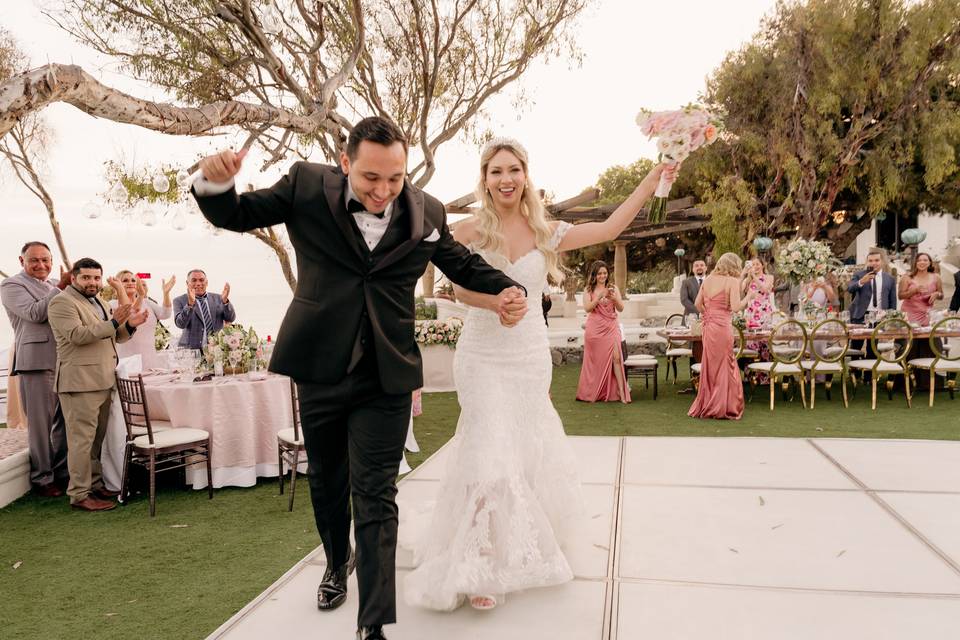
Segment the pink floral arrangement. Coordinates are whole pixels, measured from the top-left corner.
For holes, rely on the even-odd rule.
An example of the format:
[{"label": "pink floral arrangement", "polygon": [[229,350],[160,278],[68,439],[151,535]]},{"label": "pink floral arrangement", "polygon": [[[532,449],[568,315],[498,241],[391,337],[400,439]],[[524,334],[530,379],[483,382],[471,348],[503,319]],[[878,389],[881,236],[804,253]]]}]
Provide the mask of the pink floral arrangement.
[{"label": "pink floral arrangement", "polygon": [[[675,165],[679,165],[694,151],[713,142],[717,139],[721,125],[720,119],[706,109],[696,105],[689,105],[680,110],[655,112],[644,110],[637,115],[636,122],[644,134],[649,138],[656,138],[660,161]],[[648,219],[653,223],[662,223],[666,216],[667,197],[672,186],[672,181],[662,176],[650,206]]]}]

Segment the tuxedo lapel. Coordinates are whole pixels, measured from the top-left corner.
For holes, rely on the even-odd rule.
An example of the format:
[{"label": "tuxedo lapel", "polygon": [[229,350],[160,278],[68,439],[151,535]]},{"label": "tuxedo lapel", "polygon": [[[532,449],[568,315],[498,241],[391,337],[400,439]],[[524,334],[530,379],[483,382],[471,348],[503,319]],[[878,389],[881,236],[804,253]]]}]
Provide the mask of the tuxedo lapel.
[{"label": "tuxedo lapel", "polygon": [[411,252],[420,242],[423,234],[424,218],[424,200],[422,192],[414,189],[407,181],[399,197],[404,199],[403,203],[406,209],[410,235],[407,239],[394,249],[385,254],[374,266],[370,271],[374,272],[383,269],[395,263]]},{"label": "tuxedo lapel", "polygon": [[331,171],[324,174],[324,191],[330,211],[347,244],[359,259],[363,260],[364,256],[356,239],[356,234],[352,225],[350,214],[346,211],[345,196],[346,176],[341,173]]}]

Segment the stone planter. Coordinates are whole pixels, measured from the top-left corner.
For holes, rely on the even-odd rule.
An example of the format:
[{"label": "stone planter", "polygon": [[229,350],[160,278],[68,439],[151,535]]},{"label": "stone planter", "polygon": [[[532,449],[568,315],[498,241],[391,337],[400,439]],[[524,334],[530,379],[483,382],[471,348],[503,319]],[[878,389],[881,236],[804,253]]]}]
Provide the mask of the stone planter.
[{"label": "stone planter", "polygon": [[453,360],[455,352],[455,347],[444,345],[419,345],[423,362],[423,392],[448,392],[455,391],[453,368]]}]

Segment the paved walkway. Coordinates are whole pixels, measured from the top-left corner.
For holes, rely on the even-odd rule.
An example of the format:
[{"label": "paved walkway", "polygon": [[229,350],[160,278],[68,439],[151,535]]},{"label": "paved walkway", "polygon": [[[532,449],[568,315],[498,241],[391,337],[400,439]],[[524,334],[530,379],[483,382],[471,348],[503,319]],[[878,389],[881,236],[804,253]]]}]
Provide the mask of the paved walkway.
[{"label": "paved walkway", "polygon": [[[887,639],[922,640],[960,638],[960,442],[872,440],[740,438],[574,438],[590,516],[591,542],[569,556],[577,578],[566,585],[514,595],[500,608],[484,614],[464,607],[450,615],[408,608],[400,601],[399,624],[386,629],[390,640],[449,640],[599,640],[632,639],[679,640]],[[267,637],[353,639],[357,602],[354,582],[346,605],[329,615],[315,610],[314,594],[323,572],[322,555],[314,551],[210,637],[259,640]],[[401,482],[401,503],[408,505],[432,498],[445,462],[443,449]],[[400,578],[410,569],[409,555],[398,555]],[[306,498],[296,508],[310,508]]]}]

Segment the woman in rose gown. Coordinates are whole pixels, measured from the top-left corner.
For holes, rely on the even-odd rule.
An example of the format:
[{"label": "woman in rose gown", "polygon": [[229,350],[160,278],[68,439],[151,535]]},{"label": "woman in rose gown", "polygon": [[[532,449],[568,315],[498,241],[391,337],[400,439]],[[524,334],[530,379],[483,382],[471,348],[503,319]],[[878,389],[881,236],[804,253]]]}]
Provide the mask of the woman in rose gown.
[{"label": "woman in rose gown", "polygon": [[731,319],[732,312],[741,310],[749,304],[757,294],[755,290],[750,290],[745,298],[741,299],[739,276],[741,269],[741,260],[736,254],[726,253],[719,259],[715,268],[705,280],[694,303],[701,313],[703,351],[698,394],[687,415],[697,418],[740,419],[745,405],[741,378],[734,351],[734,334]]},{"label": "woman in rose gown", "polygon": [[929,254],[925,253],[919,253],[916,258],[912,269],[908,276],[901,279],[899,284],[898,297],[902,300],[901,309],[907,316],[908,320],[921,326],[930,326],[930,312],[935,302],[943,297],[942,282],[935,272],[933,262]]},{"label": "woman in rose gown", "polygon": [[576,396],[577,400],[590,402],[603,401],[620,401],[628,404],[631,400],[629,388],[626,384],[626,378],[621,348],[622,340],[617,313],[623,310],[624,306],[619,290],[608,283],[609,271],[604,261],[596,261],[591,265],[583,298],[584,309],[588,313],[584,337],[583,363]]}]

